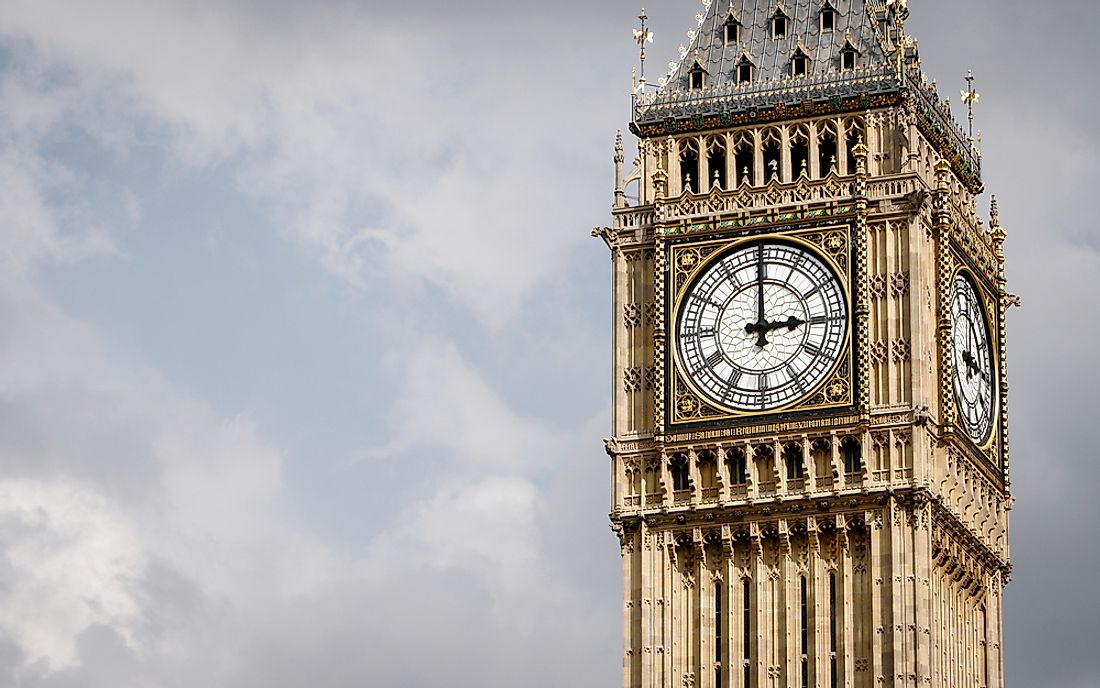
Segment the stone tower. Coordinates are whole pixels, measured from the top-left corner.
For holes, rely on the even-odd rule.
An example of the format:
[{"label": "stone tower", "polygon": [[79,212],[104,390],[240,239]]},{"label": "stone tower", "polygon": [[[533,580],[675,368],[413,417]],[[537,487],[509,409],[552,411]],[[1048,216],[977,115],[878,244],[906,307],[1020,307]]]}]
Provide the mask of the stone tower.
[{"label": "stone tower", "polygon": [[[638,138],[637,159],[628,167],[621,135],[617,142],[613,226],[598,231],[611,250],[614,280],[614,428],[606,447],[613,466],[612,524],[620,539],[623,565],[623,688],[1002,687],[1002,590],[1010,574],[1005,316],[1004,239],[994,202],[988,226],[979,216],[980,153],[922,71],[916,42],[905,33],[906,0],[705,0],[687,45],[660,84],[636,83],[630,131]],[[649,39],[643,12],[640,45]]]}]

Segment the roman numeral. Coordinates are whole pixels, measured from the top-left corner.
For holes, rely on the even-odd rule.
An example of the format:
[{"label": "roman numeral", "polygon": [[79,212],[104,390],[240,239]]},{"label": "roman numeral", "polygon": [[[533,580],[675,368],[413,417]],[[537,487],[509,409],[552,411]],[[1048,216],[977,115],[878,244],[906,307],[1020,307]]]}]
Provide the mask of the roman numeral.
[{"label": "roman numeral", "polygon": [[722,351],[718,350],[706,358],[706,362],[707,366],[712,368],[724,359],[724,355]]},{"label": "roman numeral", "polygon": [[831,316],[815,316],[810,318],[810,324],[813,325],[825,324],[829,322],[833,322],[842,320],[843,316],[837,315],[833,315]]}]

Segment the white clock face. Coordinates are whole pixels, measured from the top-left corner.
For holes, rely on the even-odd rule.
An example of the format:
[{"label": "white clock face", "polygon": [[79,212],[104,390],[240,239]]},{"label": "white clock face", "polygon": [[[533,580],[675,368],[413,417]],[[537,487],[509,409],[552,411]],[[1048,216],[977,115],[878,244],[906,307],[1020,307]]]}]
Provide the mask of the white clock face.
[{"label": "white clock face", "polygon": [[738,248],[711,263],[690,286],[679,309],[675,335],[680,364],[699,392],[720,406],[737,411],[766,411],[781,408],[812,392],[827,377],[840,356],[847,337],[848,315],[844,290],[832,270],[818,256],[801,246],[775,241],[763,241]]},{"label": "white clock face", "polygon": [[953,282],[950,303],[953,345],[954,389],[962,425],[970,437],[980,444],[988,440],[992,427],[994,400],[994,379],[990,341],[983,309],[976,290],[971,281],[960,273]]}]

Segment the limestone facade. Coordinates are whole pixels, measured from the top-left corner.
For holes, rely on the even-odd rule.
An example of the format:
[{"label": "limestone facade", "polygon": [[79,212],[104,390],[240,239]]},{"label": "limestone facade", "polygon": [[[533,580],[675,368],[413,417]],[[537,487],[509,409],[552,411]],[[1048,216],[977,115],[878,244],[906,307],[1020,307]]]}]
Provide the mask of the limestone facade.
[{"label": "limestone facade", "polygon": [[[610,248],[614,276],[614,434],[606,443],[612,478],[611,524],[620,541],[623,566],[623,688],[783,688],[805,686],[988,688],[1002,687],[1002,591],[1011,573],[1008,530],[1009,493],[1005,311],[1014,299],[1004,288],[1004,239],[995,204],[987,228],[975,207],[981,181],[950,146],[927,129],[926,103],[904,94],[861,100],[852,110],[822,114],[809,105],[736,126],[728,116],[656,134],[636,117],[637,154],[629,166],[622,136],[615,142],[616,187],[612,226],[597,231]],[[676,320],[685,289],[708,261],[737,245],[773,238],[803,242],[833,264],[849,298],[850,325],[844,353],[826,382],[785,408],[758,412],[725,408],[694,389],[677,351]],[[996,405],[988,438],[976,440],[962,428],[954,380],[960,374],[951,325],[950,284],[961,273],[975,285],[990,331]]]}]

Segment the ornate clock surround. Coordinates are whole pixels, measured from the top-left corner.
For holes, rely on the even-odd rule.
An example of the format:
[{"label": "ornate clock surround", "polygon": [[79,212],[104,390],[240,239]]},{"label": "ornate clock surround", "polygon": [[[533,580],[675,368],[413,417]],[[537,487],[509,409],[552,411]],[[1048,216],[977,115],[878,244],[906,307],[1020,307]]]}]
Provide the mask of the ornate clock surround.
[{"label": "ornate clock surround", "polygon": [[[663,421],[667,432],[676,433],[716,426],[758,424],[835,414],[837,418],[850,416],[856,412],[860,385],[858,353],[857,298],[860,281],[856,227],[860,226],[854,216],[815,223],[759,225],[746,232],[705,232],[667,237],[662,242],[663,261],[658,262],[657,282],[663,291],[664,311],[661,315],[669,340],[661,355],[666,372],[664,385],[658,385],[658,408],[664,408]],[[712,257],[761,240],[788,242],[806,247],[825,263],[838,279],[845,296],[848,320],[845,339],[835,363],[823,381],[805,395],[781,408],[762,411],[735,411],[716,406],[696,391],[679,364],[672,335],[686,287],[707,267]]]}]

